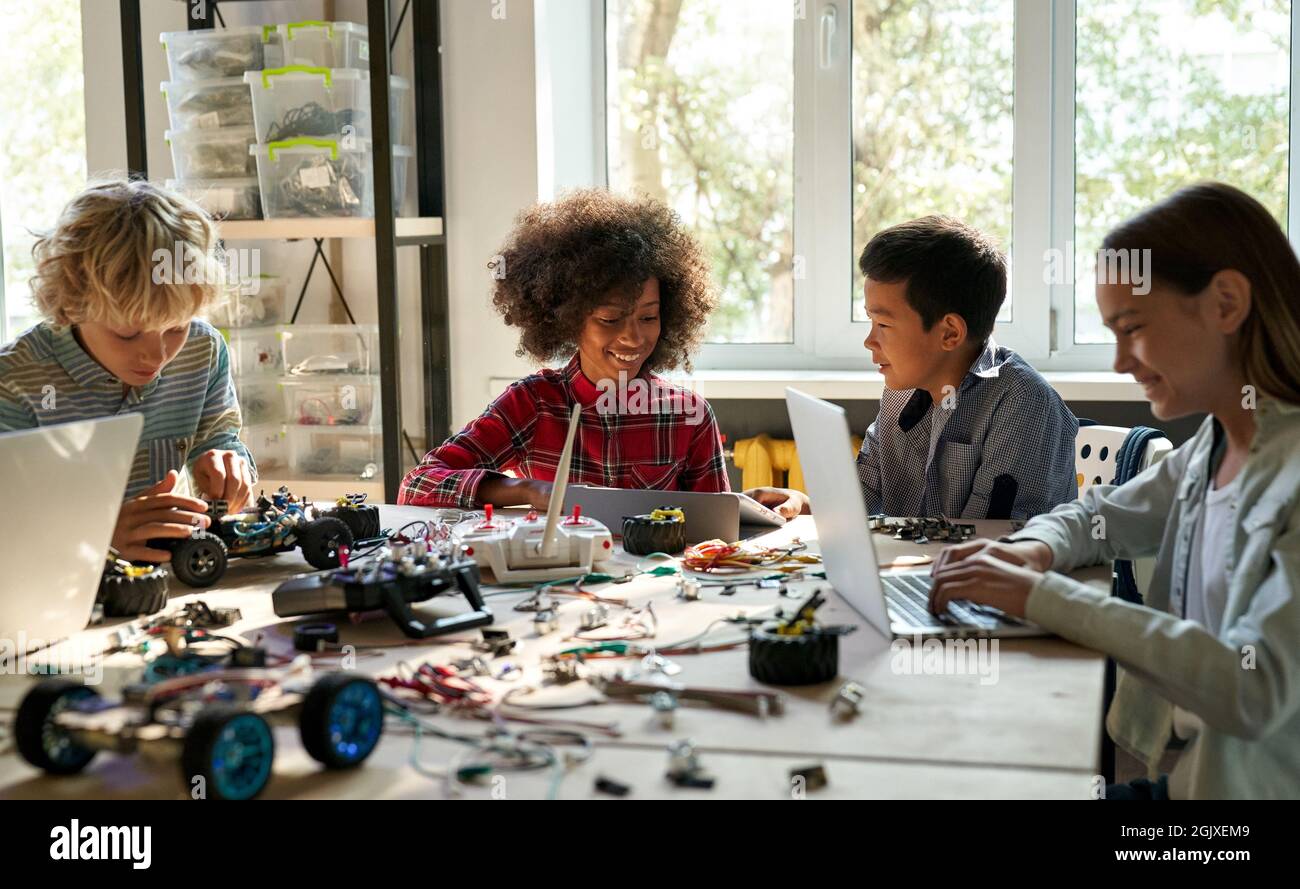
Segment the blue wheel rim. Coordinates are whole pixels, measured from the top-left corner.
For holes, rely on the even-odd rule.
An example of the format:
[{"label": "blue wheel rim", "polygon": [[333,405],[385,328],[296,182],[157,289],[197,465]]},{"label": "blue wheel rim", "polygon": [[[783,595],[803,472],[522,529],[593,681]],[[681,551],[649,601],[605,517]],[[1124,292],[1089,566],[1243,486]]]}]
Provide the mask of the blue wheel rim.
[{"label": "blue wheel rim", "polygon": [[50,708],[42,733],[42,742],[46,755],[61,767],[66,767],[83,764],[93,757],[95,752],[76,743],[67,732],[56,725],[54,719],[57,714],[74,706],[75,702],[98,696],[93,690],[84,686],[71,689],[60,697]]},{"label": "blue wheel rim", "polygon": [[350,763],[358,762],[368,756],[378,742],[383,726],[383,714],[382,701],[376,688],[368,682],[358,681],[348,684],[337,694],[329,710],[328,719],[329,744],[332,751],[343,760]]},{"label": "blue wheel rim", "polygon": [[211,774],[221,797],[234,800],[250,798],[260,791],[269,778],[273,757],[273,739],[269,726],[261,717],[253,714],[241,714],[226,722],[212,746],[210,758]]}]

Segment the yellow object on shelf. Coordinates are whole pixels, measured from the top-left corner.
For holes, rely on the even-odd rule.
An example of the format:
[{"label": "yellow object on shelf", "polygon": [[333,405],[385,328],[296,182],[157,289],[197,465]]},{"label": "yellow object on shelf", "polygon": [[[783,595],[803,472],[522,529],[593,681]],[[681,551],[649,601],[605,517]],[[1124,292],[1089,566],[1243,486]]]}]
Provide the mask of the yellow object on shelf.
[{"label": "yellow object on shelf", "polygon": [[[774,439],[764,433],[752,438],[737,440],[733,448],[733,460],[742,475],[742,489],[747,490],[754,488],[771,486],[790,488],[806,493],[805,485],[794,440]],[[854,455],[861,449],[862,440],[861,436],[852,436],[852,442]]]}]

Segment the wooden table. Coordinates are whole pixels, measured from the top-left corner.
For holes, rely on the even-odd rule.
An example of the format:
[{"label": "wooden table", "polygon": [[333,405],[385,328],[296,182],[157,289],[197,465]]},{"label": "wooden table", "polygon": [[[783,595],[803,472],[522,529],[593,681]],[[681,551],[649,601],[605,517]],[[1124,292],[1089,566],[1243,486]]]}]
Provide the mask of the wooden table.
[{"label": "wooden table", "polygon": [[[559,787],[560,798],[605,797],[592,788],[599,774],[632,786],[636,798],[781,798],[793,795],[790,768],[824,764],[830,785],[808,796],[862,798],[1029,797],[1089,798],[1095,780],[1104,657],[1057,638],[998,642],[995,674],[930,675],[900,671],[905,661],[835,594],[818,614],[822,622],[859,624],[858,631],[841,639],[840,680],[811,688],[784,689],[784,714],[762,718],[710,708],[680,706],[671,729],[660,728],[645,703],[603,703],[543,715],[619,725],[621,737],[596,739],[593,758],[569,770]],[[308,757],[292,729],[278,729],[275,773],[267,797],[438,798],[446,795],[446,783],[411,766],[412,750],[430,771],[442,768],[464,745],[425,736],[416,744],[390,720],[384,740],[362,769],[326,774]],[[0,758],[0,798],[183,797],[178,765],[101,753],[83,774],[69,778],[51,778],[30,767],[9,747]],[[676,599],[674,578],[641,576],[627,583],[594,588],[604,595],[626,598],[634,605],[655,604],[660,645],[692,636],[721,616],[762,614],[792,603],[826,581],[808,580],[791,585],[791,598],[782,598],[777,590],[740,587],[729,597],[710,587],[697,602]],[[298,553],[264,559],[234,560],[220,586],[197,594],[174,581],[172,605],[194,599],[242,609],[243,620],[228,631],[290,654],[292,621],[274,617],[269,593],[283,578],[306,568]],[[564,641],[576,628],[587,602],[560,598],[560,630],[539,638],[533,631],[531,614],[512,610],[529,592],[487,587],[497,624],[519,639],[516,651],[493,663],[514,662],[524,669],[518,682],[479,680],[493,692],[540,681],[540,657],[578,643]],[[340,623],[341,641],[362,648],[355,669],[373,675],[391,675],[398,662],[443,664],[472,655],[468,646],[437,638],[409,646],[389,620],[379,619],[358,624]],[[673,679],[688,685],[754,690],[764,688],[748,676],[746,651],[742,648],[672,658],[683,670]],[[693,738],[703,766],[718,779],[713,791],[678,788],[665,779],[668,743]],[[501,774],[489,784],[464,788],[464,796],[542,797],[552,778],[543,772]],[[861,715],[845,723],[832,718],[828,704],[846,678],[867,689]],[[42,656],[72,662],[75,652],[103,650],[112,625],[89,628]],[[122,653],[102,660],[104,694],[139,676],[140,658]],[[758,538],[773,545],[797,536],[816,549],[816,529],[808,516]],[[32,681],[24,676],[0,676],[0,706],[14,708]],[[906,554],[939,550],[875,535],[882,563]],[[585,682],[541,691],[546,700],[584,700],[594,693]],[[421,508],[382,506],[385,528],[430,515]],[[446,730],[477,735],[485,723],[441,715],[432,720]],[[463,599],[446,596],[421,607],[434,614],[462,610]],[[602,569],[617,575],[636,566],[638,559],[620,553]],[[1110,570],[1097,567],[1077,576],[1104,587]],[[593,662],[603,673],[639,663],[631,659]],[[1006,523],[982,522],[983,535],[1005,533]],[[625,612],[613,608],[612,625]]]}]

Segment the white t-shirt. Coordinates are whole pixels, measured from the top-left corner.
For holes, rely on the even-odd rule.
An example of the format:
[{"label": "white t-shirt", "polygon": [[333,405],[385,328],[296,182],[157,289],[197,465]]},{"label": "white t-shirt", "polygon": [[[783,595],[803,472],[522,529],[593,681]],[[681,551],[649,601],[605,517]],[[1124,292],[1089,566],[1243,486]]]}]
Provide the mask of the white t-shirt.
[{"label": "white t-shirt", "polygon": [[[1188,571],[1185,601],[1185,617],[1201,624],[1212,634],[1218,634],[1226,604],[1228,581],[1226,557],[1234,525],[1235,505],[1240,486],[1240,471],[1235,479],[1223,488],[1207,490],[1203,509],[1193,537],[1193,548]],[[1198,734],[1201,726],[1200,718],[1180,708],[1174,708],[1174,731],[1181,738],[1189,740]]]}]

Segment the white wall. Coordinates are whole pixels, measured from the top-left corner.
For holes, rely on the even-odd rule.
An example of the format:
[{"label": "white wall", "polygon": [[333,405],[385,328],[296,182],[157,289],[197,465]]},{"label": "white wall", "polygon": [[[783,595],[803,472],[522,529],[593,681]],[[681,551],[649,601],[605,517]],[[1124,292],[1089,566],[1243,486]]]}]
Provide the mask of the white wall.
[{"label": "white wall", "polygon": [[533,8],[522,0],[467,0],[443,4],[444,123],[447,176],[447,218],[452,356],[452,417],[454,429],[478,415],[493,396],[489,383],[492,376],[518,377],[531,371],[529,364],[514,356],[518,338],[490,307],[490,274],[486,266],[507,235],[519,210],[538,200]]}]

